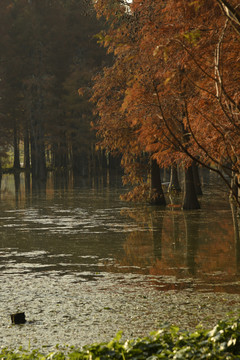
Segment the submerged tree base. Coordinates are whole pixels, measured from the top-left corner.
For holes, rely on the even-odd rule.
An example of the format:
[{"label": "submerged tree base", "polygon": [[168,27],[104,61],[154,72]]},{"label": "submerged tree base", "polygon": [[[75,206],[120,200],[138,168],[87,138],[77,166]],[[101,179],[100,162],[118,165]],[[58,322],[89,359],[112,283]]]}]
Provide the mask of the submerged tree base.
[{"label": "submerged tree base", "polygon": [[62,350],[58,350],[47,355],[43,355],[37,350],[30,352],[21,349],[18,351],[13,351],[6,349],[1,349],[0,356],[1,359],[39,359],[43,360],[52,359],[60,360],[67,359],[81,359],[88,360],[98,359],[102,360],[109,359],[121,359],[125,360],[129,359],[142,360],[149,359],[150,360],[160,359],[240,359],[240,318],[223,321],[219,321],[215,327],[211,330],[206,330],[198,326],[194,332],[182,331],[177,327],[172,326],[170,327],[166,326],[144,338],[129,340],[121,343],[121,331],[110,343],[98,343],[86,346],[81,349],[77,349],[73,347]]}]

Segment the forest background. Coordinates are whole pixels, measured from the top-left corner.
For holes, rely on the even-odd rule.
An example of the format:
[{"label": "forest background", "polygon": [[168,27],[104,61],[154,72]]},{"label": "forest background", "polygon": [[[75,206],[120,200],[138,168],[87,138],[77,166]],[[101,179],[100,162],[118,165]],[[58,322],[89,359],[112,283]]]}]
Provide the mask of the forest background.
[{"label": "forest background", "polygon": [[[14,171],[20,169],[19,145],[24,144],[24,169],[31,169],[33,179],[45,180],[48,166],[53,169],[71,169],[78,174],[83,174],[86,162],[91,163],[107,154],[119,155],[125,172],[124,183],[130,183],[135,187],[126,197],[131,200],[147,199],[152,203],[166,205],[158,169],[171,167],[172,175],[176,180],[177,169],[182,168],[185,173],[185,190],[183,209],[199,208],[193,170],[201,166],[216,172],[224,181],[235,201],[239,204],[240,149],[239,145],[240,125],[240,104],[239,100],[240,68],[239,54],[240,26],[239,4],[237,0],[193,1],[176,0],[160,1],[149,0],[128,2],[120,0],[99,0],[94,3],[74,0],[43,1],[33,0],[16,0],[11,2],[3,0],[1,14],[1,37],[2,53],[0,65],[1,83],[1,155],[3,160],[11,145],[14,150]],[[176,183],[172,186],[178,190]]]},{"label": "forest background", "polygon": [[[12,167],[15,172],[24,169],[32,172],[33,179],[42,181],[46,179],[47,169],[72,169],[76,174],[85,175],[88,162],[92,162],[95,155],[95,135],[90,126],[93,117],[92,106],[88,101],[88,97],[79,97],[78,90],[79,86],[91,87],[93,75],[109,62],[109,57],[104,49],[99,46],[94,36],[105,26],[101,21],[97,21],[92,5],[88,2],[75,0],[12,0],[2,0],[1,5],[0,19],[1,33],[1,50],[0,73],[1,88],[0,109],[1,133],[0,132],[1,168]],[[9,153],[13,154],[13,159],[9,166]]]}]

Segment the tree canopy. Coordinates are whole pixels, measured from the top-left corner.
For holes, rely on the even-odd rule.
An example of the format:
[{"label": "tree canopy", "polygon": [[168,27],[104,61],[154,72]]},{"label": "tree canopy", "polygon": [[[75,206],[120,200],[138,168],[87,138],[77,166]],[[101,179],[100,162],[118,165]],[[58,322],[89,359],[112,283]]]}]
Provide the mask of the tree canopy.
[{"label": "tree canopy", "polygon": [[96,126],[98,130],[101,145],[109,150],[121,153],[124,167],[130,181],[137,183],[142,180],[136,171],[138,160],[148,157],[155,159],[162,168],[176,163],[187,167],[194,161],[218,173],[224,180],[229,188],[233,189],[232,180],[238,178],[240,169],[239,124],[240,117],[239,88],[240,74],[239,49],[239,12],[238,1],[212,1],[202,0],[190,2],[184,0],[170,1],[135,0],[130,3],[120,1],[98,0],[95,5],[99,17],[105,17],[110,27],[99,35],[99,41],[113,53],[115,60],[113,66],[106,68],[102,74],[96,78],[93,99],[96,103],[99,116]]}]

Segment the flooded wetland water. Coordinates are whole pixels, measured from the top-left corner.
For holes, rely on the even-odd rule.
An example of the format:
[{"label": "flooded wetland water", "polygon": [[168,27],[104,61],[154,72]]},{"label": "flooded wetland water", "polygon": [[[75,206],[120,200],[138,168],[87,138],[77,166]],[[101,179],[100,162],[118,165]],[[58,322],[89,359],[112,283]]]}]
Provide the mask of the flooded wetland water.
[{"label": "flooded wetland water", "polygon": [[[118,184],[97,186],[82,184],[76,187],[56,188],[50,180],[45,191],[25,193],[23,176],[17,195],[13,185],[13,176],[3,175],[0,208],[0,302],[1,306],[0,323],[0,346],[17,349],[19,346],[43,349],[47,352],[55,348],[56,344],[80,346],[95,342],[110,341],[119,330],[123,331],[123,338],[143,337],[167,323],[177,325],[184,329],[192,329],[200,323],[210,328],[220,319],[239,314],[240,286],[240,273],[239,244],[234,234],[232,215],[227,196],[206,186],[201,200],[202,210],[185,212],[175,209],[132,204],[120,201],[119,196],[124,191]],[[10,313],[25,312],[27,322],[23,325],[11,325]]]}]

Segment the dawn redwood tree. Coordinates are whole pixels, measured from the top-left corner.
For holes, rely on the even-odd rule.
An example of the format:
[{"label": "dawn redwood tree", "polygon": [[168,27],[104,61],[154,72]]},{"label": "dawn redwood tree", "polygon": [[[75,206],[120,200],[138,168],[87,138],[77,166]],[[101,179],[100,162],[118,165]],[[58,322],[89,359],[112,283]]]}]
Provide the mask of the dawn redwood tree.
[{"label": "dawn redwood tree", "polygon": [[170,176],[170,181],[168,189],[169,192],[173,191],[177,193],[181,192],[181,188],[179,182],[178,173],[178,169],[176,165],[171,165]]},{"label": "dawn redwood tree", "polygon": [[[115,2],[114,13],[111,13],[112,8],[109,9],[110,17],[117,14],[113,19],[107,36],[102,35],[102,41],[104,45],[109,47],[109,51],[114,51],[116,58],[115,64],[112,68],[105,71],[103,76],[98,78],[94,87],[95,93],[93,98],[97,103],[97,107],[100,117],[98,124],[98,133],[102,139],[101,145],[113,151],[117,150],[123,155],[123,159],[122,163],[128,175],[127,179],[132,183],[142,181],[143,178],[136,176],[136,168],[132,162],[127,159],[132,158],[141,157],[143,152],[151,154],[153,164],[157,159],[158,163],[166,167],[172,164],[177,158],[173,154],[180,149],[171,133],[166,136],[166,131],[169,132],[165,125],[159,121],[159,104],[153,97],[158,95],[156,92],[156,77],[154,72],[159,71],[159,60],[157,62],[149,62],[148,45],[149,39],[145,40],[144,48],[142,45],[143,30],[146,24],[145,16],[141,19],[137,16],[140,12],[135,9],[130,15],[121,3]],[[185,132],[182,119],[178,120],[174,120],[174,131],[179,133],[183,137]],[[182,107],[172,101],[170,105],[176,106],[176,118],[178,117],[178,113],[182,113]],[[159,145],[161,147],[162,160],[156,158],[156,146],[160,154]],[[121,137],[120,130],[127,123],[128,132],[125,131]],[[119,80],[124,73],[124,86]],[[106,3],[101,9],[105,14],[106,10]],[[113,100],[115,92],[117,96],[117,102]],[[107,78],[109,73],[111,73],[111,79]],[[146,192],[146,186],[143,186],[144,192]],[[135,190],[141,190],[138,186]],[[115,126],[110,126],[112,122]],[[139,149],[136,153],[136,147]],[[151,177],[155,179],[155,175]]]},{"label": "dawn redwood tree", "polygon": [[166,201],[164,195],[163,189],[161,184],[160,173],[160,169],[158,164],[156,160],[154,158],[150,163],[150,167],[151,185],[151,192],[150,203],[154,205],[159,205],[164,206],[166,205]]},{"label": "dawn redwood tree", "polygon": [[[133,200],[146,198],[152,202],[156,202],[155,195],[151,192],[151,188],[157,189],[157,193],[161,186],[159,168],[154,159],[151,159],[151,153],[145,151],[145,145],[139,139],[138,133],[139,127],[137,117],[131,116],[128,112],[127,106],[124,102],[125,98],[136,72],[136,68],[139,68],[135,46],[136,38],[134,31],[136,23],[136,19],[132,14],[128,14],[127,8],[116,1],[113,7],[105,2],[96,2],[96,6],[99,16],[103,15],[111,19],[109,26],[108,32],[102,32],[98,35],[99,41],[107,47],[110,53],[113,52],[115,57],[115,62],[113,66],[104,69],[103,74],[98,75],[95,79],[94,92],[92,100],[97,103],[97,112],[99,116],[96,127],[100,141],[100,146],[113,154],[121,154],[122,158],[121,163],[125,172],[123,179],[124,184],[129,183],[135,185],[134,189],[127,194],[126,199]],[[165,205],[165,200],[161,190],[158,197]],[[146,181],[148,171],[150,174],[151,181],[148,185]],[[157,166],[158,170],[154,171]],[[107,5],[110,6],[108,10]]]},{"label": "dawn redwood tree", "polygon": [[103,75],[99,74],[95,79],[94,89],[94,93],[91,100],[97,102],[96,111],[100,115],[95,126],[98,134],[101,140],[99,146],[114,155],[121,154],[122,158],[121,163],[125,171],[123,181],[125,184],[130,183],[136,185],[136,191],[128,193],[129,199],[135,199],[136,195],[139,199],[145,196],[147,190],[144,184],[144,178],[146,174],[147,159],[142,154],[143,148],[137,139],[137,135],[122,110],[122,102],[127,86],[127,82],[129,78],[129,64],[123,58],[115,61],[113,67],[104,68]]},{"label": "dawn redwood tree", "polygon": [[[189,2],[184,0],[161,2],[146,0],[141,2],[135,1],[125,6],[119,1],[100,0],[95,3],[100,16],[105,15],[111,24],[108,34],[103,37],[103,42],[115,55],[118,62],[125,61],[128,65],[128,74],[127,86],[120,100],[122,104],[120,108],[122,118],[128,123],[135,140],[144,151],[151,153],[162,167],[181,163],[188,169],[194,161],[218,173],[224,180],[230,190],[232,186],[227,174],[230,178],[239,174],[239,129],[238,125],[239,119],[239,71],[239,38],[217,2],[201,1]],[[102,119],[99,124],[104,134],[104,108],[99,108]],[[237,0],[232,2],[237,15]]]}]

